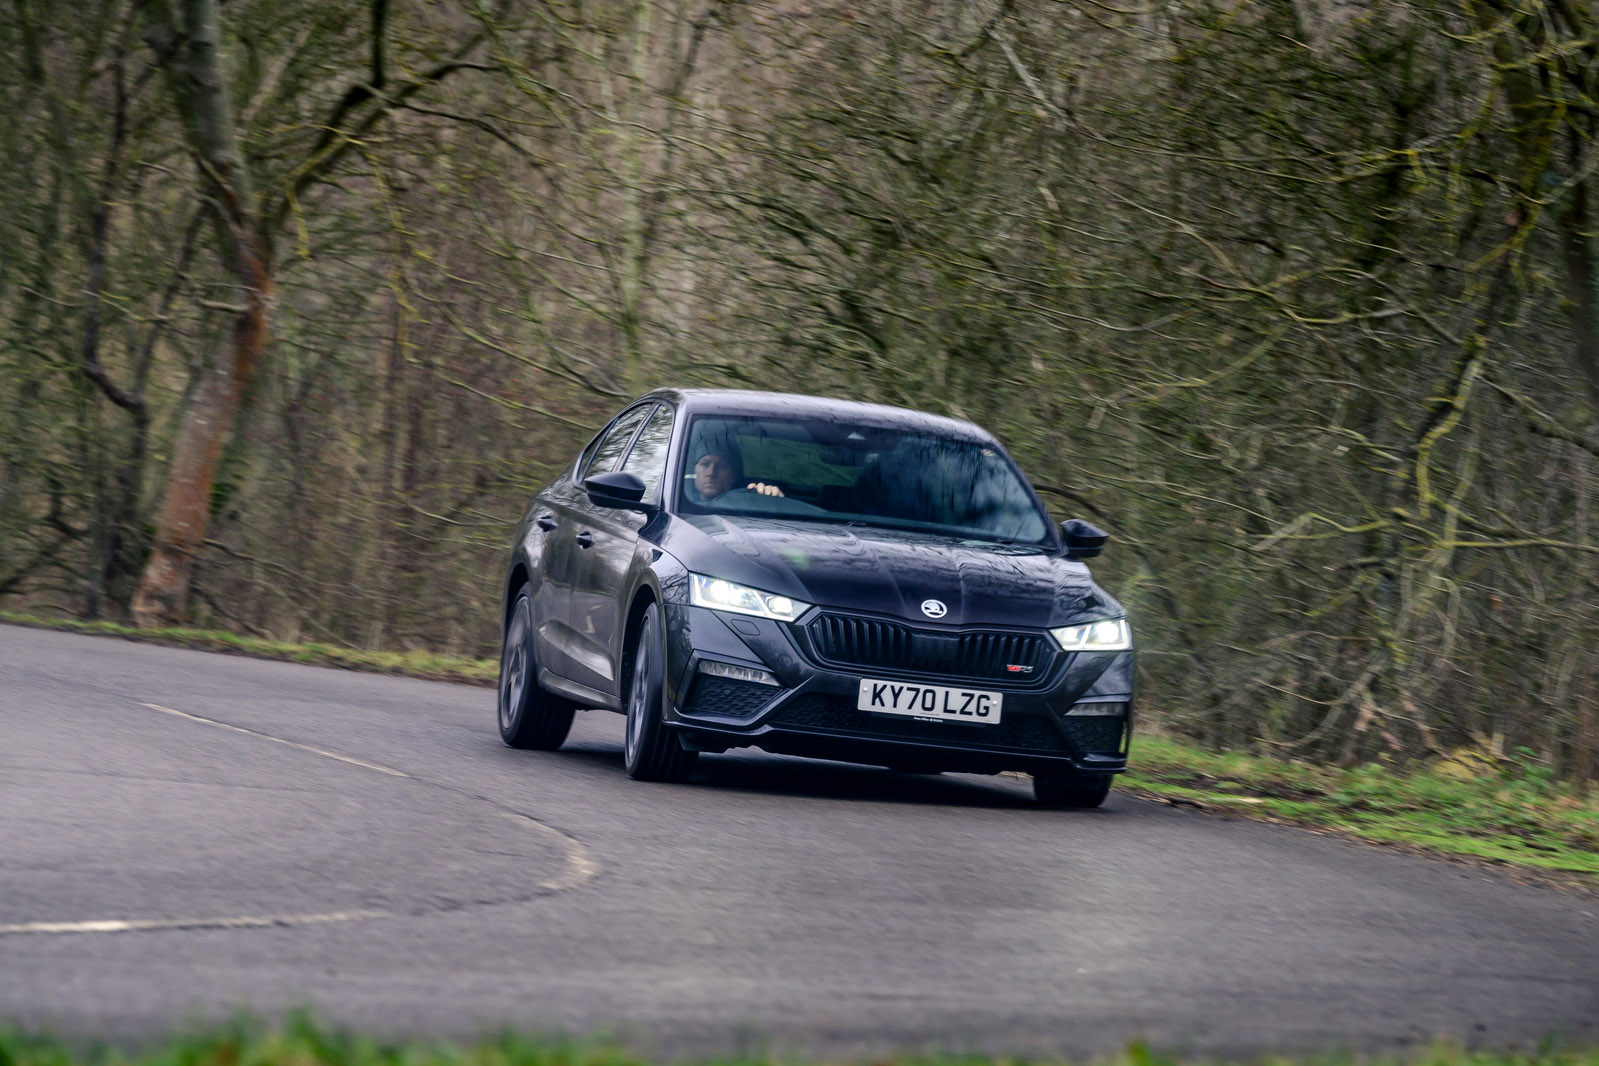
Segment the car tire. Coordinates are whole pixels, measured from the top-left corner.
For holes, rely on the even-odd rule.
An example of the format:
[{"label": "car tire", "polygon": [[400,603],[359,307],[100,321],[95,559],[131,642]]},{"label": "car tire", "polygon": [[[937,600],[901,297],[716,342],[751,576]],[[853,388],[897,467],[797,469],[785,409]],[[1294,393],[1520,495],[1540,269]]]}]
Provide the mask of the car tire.
[{"label": "car tire", "polygon": [[1111,774],[1084,774],[1068,770],[1037,771],[1032,774],[1035,798],[1041,806],[1056,809],[1097,808],[1103,804],[1111,788],[1112,778]]},{"label": "car tire", "polygon": [[531,613],[531,597],[526,585],[519,591],[504,633],[498,694],[498,716],[500,735],[507,745],[517,749],[556,750],[564,743],[574,719],[576,708],[570,701],[547,692],[539,686]]},{"label": "car tire", "polygon": [[663,712],[665,697],[665,640],[659,605],[650,602],[646,607],[639,624],[630,657],[627,682],[626,728],[624,750],[624,765],[630,778],[643,781],[680,782],[689,777],[699,754],[684,748],[673,730],[664,723]]}]

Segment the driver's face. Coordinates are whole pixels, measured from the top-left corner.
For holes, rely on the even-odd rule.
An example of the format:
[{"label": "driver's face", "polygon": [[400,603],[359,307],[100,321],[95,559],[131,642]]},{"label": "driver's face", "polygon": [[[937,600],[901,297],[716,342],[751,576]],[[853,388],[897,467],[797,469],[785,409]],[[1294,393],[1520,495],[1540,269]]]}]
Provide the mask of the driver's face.
[{"label": "driver's face", "polygon": [[731,489],[734,475],[732,464],[718,453],[706,453],[694,465],[694,481],[696,489],[702,498],[711,499]]}]

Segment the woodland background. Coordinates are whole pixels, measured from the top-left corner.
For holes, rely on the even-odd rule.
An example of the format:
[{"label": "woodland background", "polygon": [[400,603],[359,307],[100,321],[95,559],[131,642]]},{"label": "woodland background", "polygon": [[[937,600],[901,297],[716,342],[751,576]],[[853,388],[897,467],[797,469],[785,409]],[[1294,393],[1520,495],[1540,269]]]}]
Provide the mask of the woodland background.
[{"label": "woodland background", "polygon": [[710,0],[5,0],[0,23],[0,607],[217,627],[284,638],[495,655],[502,553],[526,500],[630,397],[662,383],[738,385],[865,398],[970,417],[1001,435],[1060,517],[1087,516],[1114,534],[1096,572],[1136,617],[1145,712],[1200,741],[1336,760],[1421,757],[1467,745],[1583,780],[1599,777],[1599,178],[1599,15],[1586,0],[864,0],[854,3]]}]

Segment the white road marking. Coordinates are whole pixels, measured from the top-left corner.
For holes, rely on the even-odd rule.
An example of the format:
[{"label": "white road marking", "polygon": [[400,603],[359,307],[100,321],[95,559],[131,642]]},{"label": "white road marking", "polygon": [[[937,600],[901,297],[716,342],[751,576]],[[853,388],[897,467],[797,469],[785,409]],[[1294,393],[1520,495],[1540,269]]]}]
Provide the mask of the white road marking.
[{"label": "white road marking", "polygon": [[517,812],[503,811],[504,815],[511,820],[531,827],[555,838],[565,856],[567,871],[565,875],[539,882],[535,887],[550,892],[563,891],[594,880],[599,871],[599,864],[589,856],[586,847],[569,835],[553,827]]},{"label": "white road marking", "polygon": [[389,916],[390,912],[374,910],[293,915],[157,919],[107,919],[83,921],[36,922],[0,925],[0,935],[108,933],[175,929],[243,928],[283,927],[365,920]]},{"label": "white road marking", "polygon": [[411,776],[404,772],[279,737],[152,703],[142,703],[141,706],[164,713],[267,740],[396,777],[406,778]]}]

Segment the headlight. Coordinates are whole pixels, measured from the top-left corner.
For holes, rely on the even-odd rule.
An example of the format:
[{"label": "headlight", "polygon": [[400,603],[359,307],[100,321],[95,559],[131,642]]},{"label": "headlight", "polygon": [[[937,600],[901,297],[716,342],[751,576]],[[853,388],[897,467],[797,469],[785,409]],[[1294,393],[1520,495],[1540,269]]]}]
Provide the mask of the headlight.
[{"label": "headlight", "polygon": [[1125,617],[1091,623],[1057,628],[1050,631],[1063,650],[1070,652],[1077,651],[1114,651],[1131,649],[1132,645],[1130,628]]},{"label": "headlight", "polygon": [[767,593],[722,579],[699,574],[690,574],[690,600],[692,605],[784,621],[792,621],[812,606],[785,596]]}]

